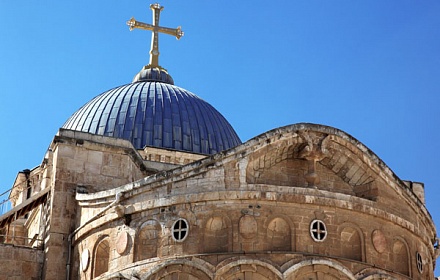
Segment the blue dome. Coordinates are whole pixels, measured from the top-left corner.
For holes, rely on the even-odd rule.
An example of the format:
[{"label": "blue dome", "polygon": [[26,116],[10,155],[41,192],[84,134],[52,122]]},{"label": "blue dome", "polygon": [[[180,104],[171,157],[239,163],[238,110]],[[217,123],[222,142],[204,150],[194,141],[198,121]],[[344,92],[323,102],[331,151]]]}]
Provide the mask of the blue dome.
[{"label": "blue dome", "polygon": [[240,145],[241,141],[228,121],[211,105],[192,93],[165,81],[155,81],[140,79],[142,81],[114,88],[99,95],[83,106],[69,118],[62,128],[129,140],[138,149],[150,146],[204,154],[213,154]]}]

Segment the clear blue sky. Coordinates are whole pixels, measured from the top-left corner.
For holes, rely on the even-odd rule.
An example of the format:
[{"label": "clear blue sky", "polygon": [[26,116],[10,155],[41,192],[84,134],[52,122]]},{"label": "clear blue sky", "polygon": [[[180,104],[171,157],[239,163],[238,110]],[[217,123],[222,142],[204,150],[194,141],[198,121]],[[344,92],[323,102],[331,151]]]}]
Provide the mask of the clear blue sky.
[{"label": "clear blue sky", "polygon": [[[440,149],[440,1],[379,0],[375,1],[174,1],[168,0],[160,2],[165,8],[161,15],[161,25],[172,27],[182,26],[185,36],[179,41],[165,34],[160,37],[160,64],[169,70],[177,85],[197,94],[218,109],[230,122],[244,141],[271,129],[293,123],[310,122],[334,126],[352,135],[372,150],[402,179],[425,183],[427,204],[436,224],[440,225],[440,190],[438,184]],[[2,121],[0,144],[3,148],[0,172],[0,190],[11,188],[18,171],[39,165],[54,135],[68,117],[91,98],[108,89],[128,83],[143,65],[147,64],[151,33],[139,30],[129,31],[125,23],[131,17],[151,23],[150,2],[142,0],[122,1],[56,1],[16,0],[0,2],[0,117]]]}]

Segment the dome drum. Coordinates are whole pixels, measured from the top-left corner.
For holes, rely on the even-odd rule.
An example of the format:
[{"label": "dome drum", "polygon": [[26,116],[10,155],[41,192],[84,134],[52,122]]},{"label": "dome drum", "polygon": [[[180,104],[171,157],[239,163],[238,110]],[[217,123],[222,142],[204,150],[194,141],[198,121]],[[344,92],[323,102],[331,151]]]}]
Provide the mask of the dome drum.
[{"label": "dome drum", "polygon": [[166,70],[160,67],[154,67],[144,66],[141,70],[133,79],[132,83],[143,81],[157,81],[169,84],[174,85],[174,81],[172,77],[168,73]]}]

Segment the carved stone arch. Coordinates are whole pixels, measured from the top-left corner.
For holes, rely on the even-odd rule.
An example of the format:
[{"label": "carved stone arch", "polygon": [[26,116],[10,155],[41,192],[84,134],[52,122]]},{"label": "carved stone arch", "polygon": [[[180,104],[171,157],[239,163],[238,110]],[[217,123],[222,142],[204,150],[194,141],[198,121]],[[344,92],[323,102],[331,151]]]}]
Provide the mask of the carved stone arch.
[{"label": "carved stone arch", "polygon": [[200,259],[195,258],[191,260],[182,259],[178,259],[166,261],[156,266],[145,274],[141,275],[140,279],[145,280],[212,280],[214,275],[213,270],[214,269],[212,265]]},{"label": "carved stone arch", "polygon": [[283,279],[282,273],[275,267],[271,264],[259,260],[251,259],[241,259],[232,261],[228,260],[224,261],[217,266],[216,273],[214,280],[229,280],[242,279],[265,280],[272,280]]},{"label": "carved stone arch", "polygon": [[287,186],[305,186],[306,182],[303,174],[308,171],[307,163],[302,159],[296,158],[295,154],[298,154],[298,150],[305,140],[296,133],[287,133],[280,137],[277,135],[268,139],[260,146],[255,150],[250,153],[248,163],[246,169],[246,182],[253,184],[271,184]]},{"label": "carved stone arch", "polygon": [[364,269],[363,269],[355,274],[356,279],[363,280],[397,280],[398,278],[393,277],[395,276],[390,275],[390,272],[388,271],[383,270],[376,267],[368,267]]},{"label": "carved stone arch", "polygon": [[[319,163],[327,169],[331,171],[334,177],[340,179],[336,181],[332,179],[332,188],[351,195],[375,201],[378,195],[378,186],[375,180],[375,174],[370,165],[361,154],[361,152],[357,146],[342,138],[336,136],[332,136],[330,141],[328,141],[327,150],[328,152],[327,157],[323,158]],[[347,189],[348,186],[350,190]]]},{"label": "carved stone arch", "polygon": [[373,274],[363,277],[357,279],[361,280],[397,280],[397,278],[391,276],[386,274],[379,273],[377,274]]},{"label": "carved stone arch", "polygon": [[270,215],[265,221],[264,225],[264,229],[266,229],[266,242],[267,246],[265,249],[269,251],[295,251],[295,240],[294,227],[292,222],[288,216],[282,215]]},{"label": "carved stone arch", "polygon": [[162,228],[159,222],[155,220],[151,219],[144,222],[140,226],[137,231],[134,252],[134,260],[135,262],[151,258],[158,257],[158,247],[161,243],[162,233]]},{"label": "carved stone arch", "polygon": [[206,220],[204,228],[204,245],[203,247],[206,253],[214,253],[227,252],[232,251],[232,223],[228,217],[220,213],[214,213],[211,217]]},{"label": "carved stone arch", "polygon": [[298,124],[273,133],[264,135],[266,139],[261,139],[259,144],[249,155],[248,164],[246,168],[246,182],[253,184],[271,184],[284,186],[307,187],[317,188],[356,196],[371,200],[376,200],[378,195],[378,186],[374,179],[376,175],[371,166],[372,161],[364,156],[366,147],[341,131],[331,128],[306,124]]},{"label": "carved stone arch", "polygon": [[99,238],[96,242],[93,249],[92,270],[92,278],[98,277],[108,271],[109,267],[110,255],[111,250],[110,249],[110,244],[109,237],[108,235],[104,235]]},{"label": "carved stone arch", "polygon": [[411,271],[411,267],[410,254],[409,247],[406,241],[402,238],[397,236],[398,237],[394,237],[393,244],[391,248],[392,264],[394,265],[394,269],[393,270],[397,272],[407,276],[411,276],[412,275]]},{"label": "carved stone arch", "polygon": [[344,258],[360,261],[365,261],[365,240],[364,235],[361,229],[356,225],[352,223],[342,223],[338,228],[338,235],[340,238],[340,256]]},{"label": "carved stone arch", "polygon": [[337,263],[337,262],[325,259],[309,259],[293,265],[289,268],[283,273],[284,279],[289,280],[307,280],[311,279],[322,280],[356,280],[356,279],[352,272],[341,264]]}]

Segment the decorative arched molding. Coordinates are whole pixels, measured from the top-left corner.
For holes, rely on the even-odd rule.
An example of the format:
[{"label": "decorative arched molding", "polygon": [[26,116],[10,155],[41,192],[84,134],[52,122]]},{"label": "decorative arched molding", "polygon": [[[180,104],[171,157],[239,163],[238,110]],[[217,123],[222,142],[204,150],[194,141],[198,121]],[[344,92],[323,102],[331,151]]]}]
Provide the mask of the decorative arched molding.
[{"label": "decorative arched molding", "polygon": [[311,128],[291,131],[273,139],[269,139],[258,149],[250,153],[246,176],[246,182],[253,184],[276,184],[276,185],[314,188],[347,194],[373,200],[377,198],[378,192],[375,180],[378,171],[371,164],[371,160],[367,159],[357,145],[350,143],[351,138],[342,138],[338,135],[331,134],[331,131],[322,130]]},{"label": "decorative arched molding", "polygon": [[111,254],[109,236],[107,235],[103,235],[96,241],[93,249],[92,270],[92,278],[98,277],[98,276],[103,274],[109,270],[110,252]]},{"label": "decorative arched molding", "polygon": [[355,275],[356,279],[361,280],[398,280],[398,278],[394,278],[396,277],[390,275],[389,272],[380,269],[376,267],[374,268],[369,267],[364,269],[360,271]]},{"label": "decorative arched molding", "polygon": [[368,275],[368,276],[361,278],[357,278],[360,280],[398,280],[398,279],[389,275],[379,273],[379,274]]},{"label": "decorative arched molding", "polygon": [[[216,274],[214,280],[226,280],[233,279],[229,277],[231,277],[238,273],[248,272],[251,273],[255,273],[264,277],[269,280],[278,280],[284,279],[282,273],[275,267],[272,264],[258,260],[252,259],[240,259],[236,260],[235,258],[226,260],[218,264],[216,270]],[[234,269],[236,267],[239,269]]]},{"label": "decorative arched molding", "polygon": [[[290,234],[290,240],[289,238],[290,248],[285,250],[287,251],[294,251],[296,250],[295,233],[295,228],[294,224],[290,218],[286,215],[282,214],[272,214],[274,215],[269,215],[265,220],[263,225],[265,230],[268,231],[270,223],[275,219],[279,218],[284,220],[287,224],[289,226]],[[269,250],[272,250],[269,245],[269,247],[265,249]],[[266,233],[266,237],[267,239],[267,235]]]},{"label": "decorative arched molding", "polygon": [[191,260],[183,259],[178,259],[168,260],[162,263],[155,266],[147,272],[139,275],[139,279],[146,280],[158,280],[163,278],[174,273],[184,273],[192,275],[201,280],[210,280],[214,279],[214,267],[209,263],[201,259],[195,258],[191,258]]},{"label": "decorative arched molding", "polygon": [[395,266],[393,270],[407,276],[412,277],[412,272],[411,257],[410,250],[408,244],[405,239],[399,236],[395,236],[393,240],[393,243],[391,248],[392,262]]},{"label": "decorative arched molding", "polygon": [[291,243],[291,232],[289,224],[281,217],[276,218],[272,219],[267,228],[266,234],[266,238],[268,246],[267,250],[274,251],[291,251],[292,246]]},{"label": "decorative arched molding", "polygon": [[157,220],[151,219],[143,222],[139,227],[136,232],[134,254],[133,253],[134,262],[156,257],[158,256],[158,247],[160,247],[162,235],[162,228],[160,224]]},{"label": "decorative arched molding", "polygon": [[[293,265],[289,268],[283,273],[283,279],[296,279],[295,277],[296,273],[300,272],[301,269],[308,266],[317,266],[319,265],[331,267],[344,275],[350,280],[356,280],[355,276],[352,273],[349,269],[343,266],[343,265],[332,260],[326,259],[308,259],[303,261],[302,261]],[[289,278],[292,277],[294,278]]]},{"label": "decorative arched molding", "polygon": [[232,223],[228,216],[225,215],[220,212],[216,212],[206,220],[203,229],[204,229],[203,238],[205,251],[211,253],[230,252],[232,251],[233,237],[232,233],[233,231]]},{"label": "decorative arched molding", "polygon": [[[248,160],[246,168],[246,182],[252,184],[273,184],[287,186],[299,186],[306,187],[307,184],[305,175],[309,169],[307,161],[298,157],[298,149],[303,146],[305,140],[295,133],[289,137],[280,139],[270,140],[266,143],[262,143],[260,148],[251,152],[248,156]],[[278,166],[278,168],[273,167]]]},{"label": "decorative arched molding", "polygon": [[[256,184],[270,184],[270,182],[258,182],[259,176],[268,170],[272,166],[287,159],[297,158],[301,149],[307,145],[307,141],[301,135],[313,133],[316,134],[328,135],[324,151],[328,151],[328,156],[319,161],[320,164],[333,171],[345,182],[353,187],[353,195],[375,201],[379,193],[380,184],[375,181],[379,174],[382,179],[389,183],[386,186],[396,191],[398,196],[402,197],[405,201],[414,207],[418,207],[418,198],[393,172],[376,154],[355,138],[341,130],[331,127],[322,125],[307,123],[299,123],[274,129],[251,139],[242,145],[230,150],[230,154],[241,154],[245,153],[249,158],[249,163],[246,178],[247,183]],[[425,207],[422,210],[426,216],[429,216]],[[434,225],[431,226],[434,231]]]},{"label": "decorative arched molding", "polygon": [[[339,225],[338,230],[338,236],[340,236],[341,248],[341,257],[347,258],[359,261],[365,262],[366,258],[365,245],[365,238],[363,232],[360,228],[360,227],[353,223],[349,222],[344,222],[343,224]],[[348,244],[356,245],[349,241],[354,237],[349,236],[350,232],[347,232],[346,229],[351,229],[356,232],[358,237],[359,237],[359,245],[360,247],[358,258],[354,258],[349,256],[351,254],[344,254],[350,252],[344,252],[344,248],[351,245]],[[347,235],[348,236],[343,236],[343,235]],[[355,253],[357,252],[353,252],[351,253]]]}]

